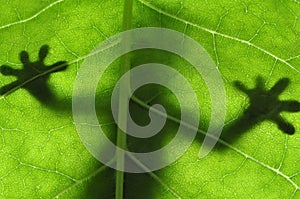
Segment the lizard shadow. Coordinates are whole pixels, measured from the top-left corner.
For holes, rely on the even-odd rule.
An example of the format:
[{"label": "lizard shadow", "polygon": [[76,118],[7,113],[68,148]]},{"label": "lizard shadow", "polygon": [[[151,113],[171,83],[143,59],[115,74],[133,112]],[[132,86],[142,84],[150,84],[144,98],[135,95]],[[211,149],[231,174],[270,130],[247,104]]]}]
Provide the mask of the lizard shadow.
[{"label": "lizard shadow", "polygon": [[[20,89],[24,89],[34,98],[42,105],[46,108],[60,113],[67,114],[72,113],[72,98],[68,97],[64,97],[61,100],[54,91],[53,87],[48,82],[52,74],[58,72],[62,72],[66,70],[69,64],[65,61],[59,61],[51,65],[46,65],[45,60],[49,52],[49,45],[44,45],[40,47],[38,54],[38,60],[31,62],[29,54],[27,51],[20,51],[19,57],[22,67],[18,69],[7,65],[0,66],[0,73],[4,76],[11,76],[15,78],[15,80],[5,85],[1,86],[0,91],[0,96],[5,97],[11,94]],[[91,177],[91,181],[95,181],[89,186],[85,189],[86,194],[85,196],[89,198],[111,198],[111,194],[107,195],[107,190],[111,190],[113,193],[113,184],[109,183],[101,184],[100,188],[96,182],[102,182],[107,179],[114,175],[114,169],[107,169],[106,168],[107,172],[100,172],[96,174]],[[103,167],[102,163],[97,163],[96,166]],[[82,110],[81,114],[89,114],[84,110]]]},{"label": "lizard shadow", "polygon": [[[221,137],[229,143],[235,142],[243,133],[248,131],[258,124],[267,120],[275,123],[282,132],[291,135],[295,133],[295,129],[293,125],[285,120],[280,114],[285,111],[290,112],[300,112],[300,103],[294,100],[280,101],[279,96],[287,87],[290,83],[290,79],[284,78],[280,79],[269,91],[264,86],[263,79],[259,76],[256,80],[256,87],[251,89],[247,88],[244,84],[238,81],[234,82],[234,86],[239,90],[246,94],[250,98],[250,103],[241,116],[223,130]],[[58,62],[50,66],[46,66],[44,61],[49,51],[49,47],[45,45],[40,48],[39,55],[39,60],[35,62],[30,62],[28,53],[23,50],[20,54],[20,59],[23,65],[23,69],[14,69],[5,65],[1,66],[0,71],[4,76],[15,76],[17,80],[7,85],[3,86],[0,90],[0,94],[3,96],[7,95],[19,88],[24,88],[34,97],[42,103],[56,110],[63,111],[55,102],[59,101],[47,82],[52,73],[63,71],[68,67],[67,62],[63,61]],[[150,198],[154,191],[151,187],[155,184],[147,174],[126,174],[125,177],[131,184],[127,184],[127,188],[143,190],[146,194],[145,198]],[[139,142],[135,139],[129,136],[128,139],[132,145],[131,149],[141,149],[146,151],[158,148],[165,144],[158,135],[149,142]],[[136,120],[141,119],[140,123],[147,121],[147,114],[140,107],[136,107],[134,113]],[[96,176],[88,192],[93,192],[90,190],[97,190],[97,184],[102,178],[107,179],[107,176]],[[169,123],[164,132],[172,132],[178,125]],[[138,197],[128,191],[124,190],[129,198]],[[204,138],[203,134],[198,133],[197,138],[197,142]],[[69,112],[71,105],[66,104]],[[162,157],[157,161],[164,161]],[[109,174],[113,174],[111,168]],[[146,118],[142,118],[143,114]],[[109,198],[114,196],[106,196]],[[190,114],[192,118],[193,113]],[[68,98],[68,103],[70,103]]]},{"label": "lizard shadow", "polygon": [[243,133],[248,131],[257,125],[265,121],[269,121],[277,125],[278,129],[284,133],[292,136],[295,132],[295,127],[289,122],[284,119],[281,115],[282,112],[289,112],[294,113],[300,111],[300,102],[293,100],[280,100],[279,95],[287,88],[290,83],[290,79],[286,78],[279,79],[271,89],[267,90],[265,87],[263,78],[259,76],[256,79],[256,84],[255,88],[248,89],[242,82],[238,81],[234,81],[234,86],[240,91],[247,95],[249,99],[249,105],[238,118],[226,127],[224,129],[221,136],[222,139],[230,143],[230,144],[236,141],[241,135]]},{"label": "lizard shadow", "polygon": [[[296,130],[292,123],[288,122],[281,115],[281,113],[286,112],[295,113],[300,111],[300,102],[296,100],[280,100],[279,98],[281,93],[283,93],[290,83],[289,78],[280,78],[270,90],[266,89],[263,78],[259,76],[256,79],[256,84],[254,88],[249,89],[241,81],[235,81],[233,84],[234,87],[248,96],[249,100],[249,104],[239,117],[228,125],[225,126],[221,134],[220,138],[230,144],[234,143],[240,138],[242,134],[250,130],[259,124],[265,121],[270,121],[277,125],[279,130],[288,135],[293,135]],[[205,137],[204,131],[205,133],[208,126],[205,126],[209,121],[202,117],[199,123],[199,130],[196,137],[196,141],[201,143]],[[175,108],[171,114],[173,117],[180,118],[180,112]],[[132,115],[138,115],[135,120],[147,121],[147,119],[140,117],[146,113],[138,113]],[[154,146],[152,140],[146,145],[147,141],[143,141],[143,147],[148,146],[150,148]],[[174,105],[164,104],[164,107],[174,107]],[[152,101],[149,106],[160,102]],[[175,129],[179,126],[175,123],[172,128]],[[157,149],[161,147],[161,142],[156,148]],[[193,117],[193,113],[190,111],[190,117]],[[160,143],[157,139],[154,143]],[[225,146],[221,144],[221,148],[225,148]],[[150,91],[154,91],[153,87]],[[143,93],[150,93],[147,91]],[[157,94],[157,91],[153,92]],[[167,125],[171,125],[167,123]]]},{"label": "lizard shadow", "polygon": [[65,107],[69,110],[70,105],[66,106],[59,106],[55,103],[59,101],[48,83],[48,81],[52,73],[60,72],[66,70],[68,66],[67,61],[60,61],[53,64],[47,67],[44,62],[49,52],[49,45],[44,45],[40,48],[38,56],[39,58],[37,61],[31,62],[27,51],[22,51],[19,56],[21,62],[23,66],[21,69],[16,69],[6,65],[2,65],[0,68],[0,73],[5,76],[12,76],[16,77],[16,80],[0,88],[0,96],[6,96],[10,94],[20,88],[26,89],[32,96],[42,103],[54,109],[61,110]]}]

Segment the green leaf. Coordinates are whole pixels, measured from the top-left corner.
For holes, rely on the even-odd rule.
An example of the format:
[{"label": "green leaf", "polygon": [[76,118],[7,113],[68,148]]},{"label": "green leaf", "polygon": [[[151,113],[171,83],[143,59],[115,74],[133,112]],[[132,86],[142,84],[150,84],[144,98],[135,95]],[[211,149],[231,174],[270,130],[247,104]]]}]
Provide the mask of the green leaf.
[{"label": "green leaf", "polygon": [[[260,120],[246,130],[236,124],[246,115],[245,111],[253,105],[247,95],[239,90],[236,81],[240,82],[249,89],[257,89],[256,78],[261,77],[265,91],[270,91],[280,79],[287,78],[289,83],[275,99],[274,103],[260,103],[270,107],[281,104],[277,101],[293,100],[300,101],[300,24],[299,20],[300,4],[297,0],[272,1],[222,1],[134,0],[131,28],[155,26],[173,29],[188,35],[205,48],[217,65],[222,75],[226,87],[227,103],[226,125],[217,146],[203,159],[198,159],[198,153],[210,120],[210,105],[209,92],[203,80],[189,63],[170,53],[151,49],[129,53],[132,67],[145,63],[163,63],[179,71],[191,83],[197,94],[199,100],[201,116],[199,134],[187,152],[173,164],[156,172],[140,174],[125,174],[124,183],[124,198],[299,198],[300,175],[300,114],[295,107],[293,112],[280,112],[281,116],[295,128],[294,135],[285,134],[274,122],[265,119],[274,113],[255,105]],[[72,116],[72,90],[77,71],[85,57],[101,42],[122,31],[123,2],[113,0],[105,1],[79,0],[35,1],[2,1],[0,6],[2,11],[0,18],[0,64],[21,70],[23,66],[18,55],[25,50],[29,53],[30,62],[38,61],[38,53],[43,45],[49,45],[49,52],[44,62],[45,68],[63,60],[69,64],[66,70],[55,73],[48,72],[33,76],[15,89],[0,98],[0,198],[114,198],[116,187],[116,172],[95,160],[81,142],[75,128]],[[139,124],[149,124],[147,103],[151,105],[158,103],[163,104],[169,115],[180,118],[179,104],[173,94],[165,88],[149,85],[138,90],[134,95],[141,100],[140,104],[133,100],[130,104],[130,109],[133,119]],[[110,112],[110,96],[115,83],[119,78],[120,60],[116,60],[105,73],[99,83],[96,102],[99,121],[110,138],[115,141],[117,129]],[[159,134],[147,140],[128,137],[127,146],[131,151],[152,151],[165,145],[175,136],[178,126],[176,122],[169,120]],[[28,91],[25,85],[41,85],[37,83],[48,74],[47,85],[54,97],[47,104]],[[17,80],[14,76],[1,75],[0,80],[1,87]],[[193,112],[193,103],[186,99],[192,116]],[[243,124],[253,123],[254,119],[248,117]]]}]

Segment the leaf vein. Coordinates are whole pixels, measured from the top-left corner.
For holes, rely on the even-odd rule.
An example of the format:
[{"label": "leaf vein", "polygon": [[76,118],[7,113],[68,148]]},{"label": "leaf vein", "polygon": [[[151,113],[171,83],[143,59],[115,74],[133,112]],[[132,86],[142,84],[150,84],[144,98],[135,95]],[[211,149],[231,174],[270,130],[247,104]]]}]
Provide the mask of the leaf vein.
[{"label": "leaf vein", "polygon": [[[252,161],[272,171],[276,174],[282,177],[295,187],[298,190],[300,190],[300,189],[299,185],[294,182],[291,178],[280,171],[280,169],[276,169],[269,165],[262,162],[248,154],[237,148],[233,146],[224,140],[223,140],[220,138],[216,137],[213,135],[208,134],[204,131],[193,126],[184,121],[180,121],[180,120],[170,115],[166,115],[160,111],[156,109],[155,112],[162,115],[167,117],[167,119],[171,121],[187,127],[188,128],[192,129],[197,130],[197,132],[202,134],[206,136],[208,136],[212,139],[213,139],[234,151],[239,154]],[[132,101],[136,103],[147,110],[150,110],[150,106],[134,96],[132,97]]]},{"label": "leaf vein", "polygon": [[0,26],[0,30],[3,29],[8,28],[12,26],[20,24],[25,23],[34,19],[39,16],[39,15],[43,13],[52,7],[59,3],[63,2],[65,0],[59,0],[50,4],[49,5],[38,12],[30,17],[29,17],[25,19],[19,20],[21,21],[12,22],[12,23]]},{"label": "leaf vein", "polygon": [[55,199],[59,198],[59,197],[68,192],[75,187],[86,181],[95,176],[99,173],[103,171],[106,168],[108,168],[104,165],[100,167],[88,175],[78,180],[76,180],[76,182],[66,188],[57,194],[53,197],[51,198]]},{"label": "leaf vein", "polygon": [[254,48],[262,52],[283,63],[289,67],[293,70],[300,74],[300,71],[292,65],[282,58],[279,57],[263,48],[250,42],[250,41],[245,40],[232,36],[222,33],[210,29],[191,22],[187,20],[183,19],[165,11],[143,0],[137,0],[145,6],[161,14],[174,19],[180,22],[184,23],[202,30],[210,33],[214,35],[216,35],[229,39],[245,44]]}]

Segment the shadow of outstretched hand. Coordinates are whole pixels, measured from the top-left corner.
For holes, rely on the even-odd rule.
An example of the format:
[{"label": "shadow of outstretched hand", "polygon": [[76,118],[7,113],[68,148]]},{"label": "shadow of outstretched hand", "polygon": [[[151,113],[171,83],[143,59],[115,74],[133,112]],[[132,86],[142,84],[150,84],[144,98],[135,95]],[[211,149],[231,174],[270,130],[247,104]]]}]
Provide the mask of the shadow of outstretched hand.
[{"label": "shadow of outstretched hand", "polygon": [[242,82],[238,81],[234,82],[234,86],[248,96],[250,104],[247,108],[243,113],[241,117],[239,118],[226,128],[223,135],[224,139],[228,141],[232,141],[238,137],[242,133],[249,130],[256,125],[264,121],[270,121],[276,124],[281,131],[287,134],[291,135],[295,133],[295,129],[293,125],[285,120],[280,114],[283,112],[300,112],[300,102],[295,100],[291,100],[281,101],[278,96],[286,89],[290,82],[289,79],[285,78],[280,79],[270,90],[266,89],[262,78],[258,77],[256,80],[256,87],[251,89],[247,88]]},{"label": "shadow of outstretched hand", "polygon": [[8,66],[4,65],[1,66],[0,71],[3,75],[8,76],[13,76],[17,77],[17,80],[5,86],[1,87],[0,92],[1,96],[6,95],[11,93],[19,88],[23,88],[32,94],[35,98],[44,103],[50,102],[54,100],[54,96],[49,87],[47,83],[51,73],[62,71],[68,67],[67,62],[63,61],[58,62],[50,66],[45,65],[44,61],[46,57],[49,52],[49,45],[45,45],[40,48],[39,55],[39,60],[35,62],[30,62],[29,56],[28,52],[24,51],[20,52],[20,59],[23,65],[23,69],[14,69]]}]

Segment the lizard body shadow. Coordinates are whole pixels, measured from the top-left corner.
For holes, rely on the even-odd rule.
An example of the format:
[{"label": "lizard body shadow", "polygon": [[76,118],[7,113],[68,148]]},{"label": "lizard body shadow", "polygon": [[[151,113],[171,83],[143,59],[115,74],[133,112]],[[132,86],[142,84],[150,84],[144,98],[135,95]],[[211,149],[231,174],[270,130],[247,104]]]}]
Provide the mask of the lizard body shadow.
[{"label": "lizard body shadow", "polygon": [[255,126],[265,121],[270,121],[276,124],[279,130],[289,135],[293,135],[295,132],[295,127],[290,123],[283,118],[280,114],[283,112],[289,112],[294,113],[300,111],[300,102],[293,100],[289,100],[281,101],[278,96],[287,88],[290,82],[289,78],[283,78],[277,81],[273,87],[269,90],[266,89],[262,77],[257,77],[256,82],[256,87],[251,89],[247,88],[242,82],[238,81],[234,81],[234,86],[239,90],[248,96],[250,104],[242,114],[242,116],[226,127],[223,132],[221,138],[222,138],[232,144],[242,133],[247,131],[251,129]]},{"label": "lizard body shadow", "polygon": [[39,51],[39,58],[37,61],[33,62],[30,61],[28,52],[24,51],[20,52],[20,60],[23,65],[23,69],[15,69],[9,66],[5,65],[1,65],[0,72],[5,76],[14,76],[18,79],[9,84],[5,85],[0,88],[0,95],[3,96],[10,94],[20,88],[24,88],[34,97],[42,103],[52,107],[52,108],[56,108],[56,103],[58,100],[48,84],[48,81],[50,77],[51,73],[59,72],[66,70],[68,65],[66,61],[60,61],[48,66],[45,65],[44,61],[49,52],[49,45],[43,45]]}]

